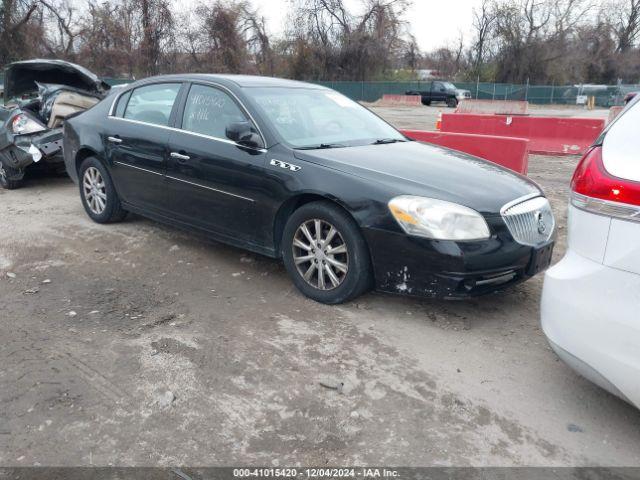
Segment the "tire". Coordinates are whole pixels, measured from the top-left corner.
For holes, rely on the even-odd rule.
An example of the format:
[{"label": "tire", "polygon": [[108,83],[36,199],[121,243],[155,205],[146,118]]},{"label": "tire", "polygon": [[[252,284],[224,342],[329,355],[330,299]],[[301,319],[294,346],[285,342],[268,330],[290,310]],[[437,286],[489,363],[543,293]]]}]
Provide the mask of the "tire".
[{"label": "tire", "polygon": [[118,196],[110,176],[106,168],[99,160],[94,157],[89,157],[83,161],[79,170],[79,187],[81,200],[84,208],[91,219],[98,223],[112,223],[121,221],[126,217],[127,213],[122,207]]},{"label": "tire", "polygon": [[458,104],[458,102],[456,98],[448,98],[446,102],[448,107],[451,108],[456,108]]},{"label": "tire", "polygon": [[429,106],[431,105],[431,101],[430,100],[422,99],[422,104],[425,106]]},{"label": "tire", "polygon": [[[328,201],[320,201],[307,204],[294,211],[284,229],[282,243],[282,253],[285,266],[296,287],[306,296],[318,302],[326,304],[340,304],[355,298],[371,288],[373,278],[368,247],[355,221],[340,207]],[[336,230],[326,248],[319,249],[316,227],[320,223],[320,243],[326,242],[332,227]],[[309,280],[305,280],[304,274],[311,272]],[[321,281],[318,267],[323,268]],[[334,249],[334,254],[324,254]],[[306,228],[309,236],[304,232],[303,224]],[[305,245],[303,249],[300,242]],[[310,240],[314,240],[315,246]]]},{"label": "tire", "polygon": [[12,190],[20,188],[23,184],[23,177],[21,174],[20,179],[9,179],[8,176],[13,176],[20,172],[5,165],[0,157],[0,187],[8,190]]}]

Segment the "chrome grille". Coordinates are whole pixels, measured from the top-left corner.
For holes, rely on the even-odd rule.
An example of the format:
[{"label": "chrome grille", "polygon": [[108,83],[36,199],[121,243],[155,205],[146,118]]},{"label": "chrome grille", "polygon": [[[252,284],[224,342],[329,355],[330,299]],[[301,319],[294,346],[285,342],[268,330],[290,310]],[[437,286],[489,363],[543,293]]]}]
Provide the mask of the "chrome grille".
[{"label": "chrome grille", "polygon": [[521,200],[517,200],[506,205],[501,209],[501,214],[513,238],[519,243],[531,246],[536,246],[547,242],[553,234],[555,226],[555,222],[551,208],[547,199],[543,197],[537,197],[519,201]]}]

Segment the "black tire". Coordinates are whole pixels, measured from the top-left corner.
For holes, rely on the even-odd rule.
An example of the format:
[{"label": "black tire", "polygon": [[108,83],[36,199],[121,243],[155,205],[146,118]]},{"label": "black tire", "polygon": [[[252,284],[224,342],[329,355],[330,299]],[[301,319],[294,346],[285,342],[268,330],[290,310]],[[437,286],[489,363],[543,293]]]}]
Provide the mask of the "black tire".
[{"label": "black tire", "polygon": [[[78,180],[81,200],[84,208],[91,219],[98,223],[112,223],[121,221],[127,216],[127,211],[123,209],[109,173],[103,164],[96,157],[88,157],[82,163],[79,170]],[[85,187],[85,176],[89,170],[91,174],[98,170],[102,182],[97,183],[103,185],[104,205],[101,209],[94,208],[96,204],[91,205],[91,200],[88,200],[88,194]]]},{"label": "black tire", "polygon": [[[6,166],[1,157],[0,159],[0,187],[8,190],[12,190],[20,188],[23,184],[23,177],[24,173],[20,174],[21,173],[17,170],[10,167]],[[19,175],[19,179],[11,179],[8,177],[14,177]]]},{"label": "black tire", "polygon": [[[318,302],[326,304],[340,304],[355,298],[371,288],[373,277],[368,247],[355,221],[340,207],[328,201],[319,201],[306,204],[293,212],[284,229],[282,241],[282,253],[285,266],[296,287],[306,296]],[[323,250],[316,248],[317,254],[294,245],[294,240],[302,238],[308,246],[312,244],[300,229],[303,224],[316,225],[315,220],[321,221],[321,231],[327,233],[332,225],[338,231]],[[312,260],[300,264],[300,271],[293,256],[299,258],[307,252],[308,256],[321,255],[312,261],[317,265],[309,283],[305,279],[301,270],[311,269]],[[319,265],[327,265],[321,269],[324,281],[329,289],[320,289]],[[346,272],[337,270],[332,262],[337,261],[342,265],[347,265]],[[332,249],[339,250],[343,243],[346,247],[346,253],[330,254]],[[341,281],[338,285],[334,285],[331,275],[325,269],[333,271],[335,280]],[[308,228],[312,238],[317,239],[315,228]]]},{"label": "black tire", "polygon": [[431,101],[426,99],[422,99],[422,104],[425,106],[429,106],[431,105]]},{"label": "black tire", "polygon": [[448,98],[446,103],[449,108],[456,108],[458,104],[458,100],[455,98]]}]

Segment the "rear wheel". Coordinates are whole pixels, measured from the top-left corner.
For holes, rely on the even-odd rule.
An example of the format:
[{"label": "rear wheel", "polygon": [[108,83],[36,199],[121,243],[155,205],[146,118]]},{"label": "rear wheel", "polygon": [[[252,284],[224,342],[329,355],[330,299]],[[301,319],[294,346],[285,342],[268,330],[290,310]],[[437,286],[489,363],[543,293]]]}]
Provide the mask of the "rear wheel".
[{"label": "rear wheel", "polygon": [[98,223],[109,223],[121,221],[126,217],[127,213],[122,207],[108,172],[102,163],[94,157],[89,157],[83,161],[80,168],[79,175],[79,186],[82,203],[86,211],[90,218]]},{"label": "rear wheel", "polygon": [[285,265],[296,287],[309,298],[322,303],[335,304],[346,302],[365,292],[371,285],[372,279],[370,258],[367,246],[354,220],[339,207],[329,202],[314,202],[305,205],[293,213],[286,225],[283,236],[283,256]]},{"label": "rear wheel", "polygon": [[422,104],[426,106],[430,106],[431,105],[431,101],[423,98],[422,100]]},{"label": "rear wheel", "polygon": [[[0,157],[0,187],[5,189],[10,190],[16,189],[21,187],[23,183],[22,175],[16,175],[20,173],[12,168],[5,165]],[[19,176],[19,179],[12,179],[15,175]]]}]

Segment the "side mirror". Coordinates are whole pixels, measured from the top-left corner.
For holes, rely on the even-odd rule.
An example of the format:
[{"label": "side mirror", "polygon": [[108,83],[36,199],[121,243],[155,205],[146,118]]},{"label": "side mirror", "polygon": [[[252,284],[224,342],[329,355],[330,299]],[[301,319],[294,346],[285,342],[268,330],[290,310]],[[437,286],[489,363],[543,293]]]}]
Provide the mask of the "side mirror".
[{"label": "side mirror", "polygon": [[249,122],[234,122],[227,126],[225,131],[227,138],[242,146],[254,148],[265,148],[262,139]]}]

